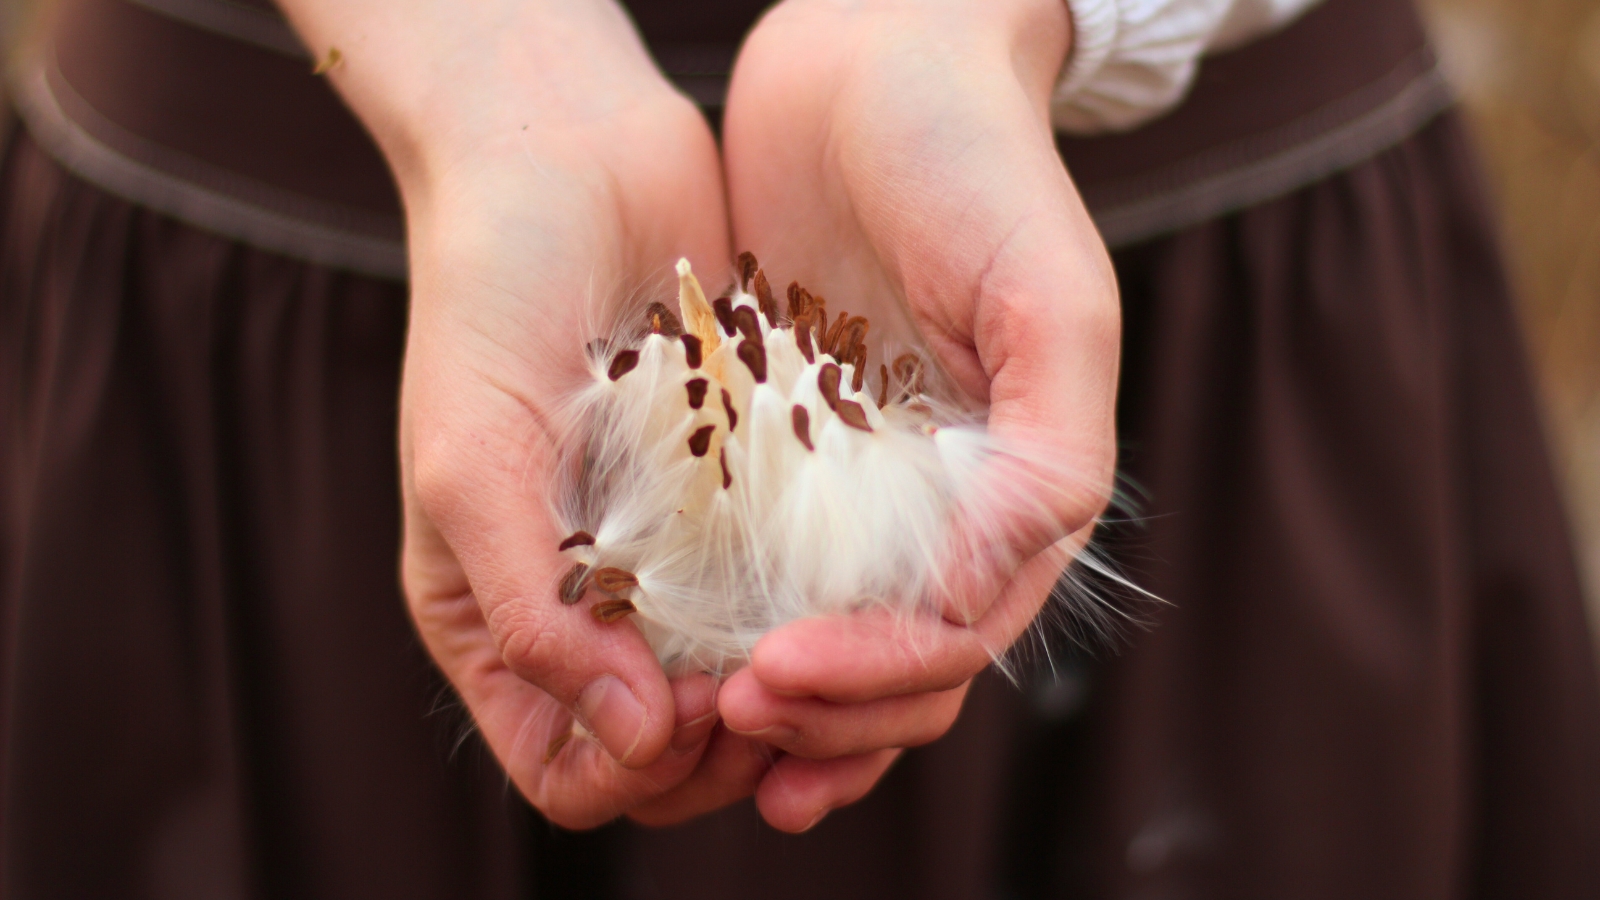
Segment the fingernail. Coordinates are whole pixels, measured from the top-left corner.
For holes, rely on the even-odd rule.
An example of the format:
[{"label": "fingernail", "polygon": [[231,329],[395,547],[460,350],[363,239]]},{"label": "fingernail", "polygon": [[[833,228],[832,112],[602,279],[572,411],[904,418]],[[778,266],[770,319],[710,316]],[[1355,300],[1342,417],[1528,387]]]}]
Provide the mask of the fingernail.
[{"label": "fingernail", "polygon": [[809,831],[817,826],[832,810],[825,808],[819,812],[811,822],[801,829],[801,833]]},{"label": "fingernail", "polygon": [[577,700],[577,713],[585,726],[617,761],[627,764],[643,733],[646,718],[643,706],[624,682],[615,676],[607,675],[597,679],[584,688]]},{"label": "fingernail", "polygon": [[791,743],[798,737],[798,731],[793,727],[779,724],[749,731],[741,731],[730,726],[730,730],[737,734],[744,736],[758,739],[771,744],[780,745]]},{"label": "fingernail", "polygon": [[670,747],[675,754],[682,755],[694,750],[707,739],[717,723],[718,714],[714,711],[678,727],[671,740]]}]

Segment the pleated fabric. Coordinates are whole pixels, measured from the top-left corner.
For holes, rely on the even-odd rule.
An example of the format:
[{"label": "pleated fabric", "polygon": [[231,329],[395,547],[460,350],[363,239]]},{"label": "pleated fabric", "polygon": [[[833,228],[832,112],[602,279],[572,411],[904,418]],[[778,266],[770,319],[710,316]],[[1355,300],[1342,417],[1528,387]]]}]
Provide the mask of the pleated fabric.
[{"label": "pleated fabric", "polygon": [[757,897],[1406,898],[1596,897],[1600,879],[1600,697],[1569,544],[1502,271],[1458,122],[1450,113],[1399,146],[1309,188],[1115,255],[1128,323],[1120,418],[1125,470],[1145,497],[1139,516],[1104,535],[1125,568],[1165,600],[1113,648],[1059,653],[1017,686],[985,678],[947,739],[907,755],[870,797],[796,838],[766,830],[748,804],[663,832],[617,825],[575,837],[547,827],[509,789],[410,630],[397,585],[396,405],[406,316],[404,288],[247,248],[131,205],[69,175],[20,134],[0,170],[0,885],[4,897],[261,898]]}]

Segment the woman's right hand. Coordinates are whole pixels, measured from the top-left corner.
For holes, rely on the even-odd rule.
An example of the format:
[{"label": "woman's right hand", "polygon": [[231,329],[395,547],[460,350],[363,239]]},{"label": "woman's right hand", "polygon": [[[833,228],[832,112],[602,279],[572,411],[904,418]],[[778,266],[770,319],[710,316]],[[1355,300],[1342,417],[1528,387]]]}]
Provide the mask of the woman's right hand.
[{"label": "woman's right hand", "polygon": [[[556,589],[568,567],[546,497],[554,454],[556,407],[581,366],[592,303],[644,288],[669,288],[672,262],[686,255],[700,272],[729,271],[728,235],[717,147],[699,111],[663,81],[621,10],[605,0],[511,1],[468,4],[385,0],[285,0],[293,22],[321,58],[336,47],[341,61],[328,74],[382,146],[399,182],[407,211],[411,282],[410,327],[402,393],[400,445],[405,513],[403,584],[420,635],[515,784],[551,821],[570,827],[597,826],[678,785],[696,768],[716,724],[715,680],[702,674],[669,684],[639,631],[631,623],[600,624],[582,603],[563,605]],[[745,785],[751,756],[718,750],[734,784]],[[597,739],[561,742],[576,718]],[[713,786],[715,806],[749,790]]]}]

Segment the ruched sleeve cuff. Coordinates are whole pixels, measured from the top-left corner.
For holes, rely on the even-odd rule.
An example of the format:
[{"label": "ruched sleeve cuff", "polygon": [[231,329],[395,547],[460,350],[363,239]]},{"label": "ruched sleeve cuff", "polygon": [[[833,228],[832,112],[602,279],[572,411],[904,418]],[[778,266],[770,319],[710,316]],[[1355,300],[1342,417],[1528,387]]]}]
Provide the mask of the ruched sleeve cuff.
[{"label": "ruched sleeve cuff", "polygon": [[1229,49],[1279,28],[1321,0],[1066,0],[1073,19],[1073,48],[1053,96],[1051,110],[1053,125],[1059,130],[1078,135],[1131,130],[1176,106],[1188,91],[1202,55],[1210,49]]}]

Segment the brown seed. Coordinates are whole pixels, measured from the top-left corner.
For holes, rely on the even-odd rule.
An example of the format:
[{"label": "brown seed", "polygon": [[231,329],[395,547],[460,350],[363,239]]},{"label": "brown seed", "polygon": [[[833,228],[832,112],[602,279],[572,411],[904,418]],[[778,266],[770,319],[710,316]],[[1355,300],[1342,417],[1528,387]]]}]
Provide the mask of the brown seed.
[{"label": "brown seed", "polygon": [[697,458],[702,457],[708,452],[710,440],[715,427],[714,425],[705,425],[695,431],[688,440],[688,445],[692,456]]},{"label": "brown seed", "polygon": [[863,387],[867,361],[867,347],[863,344],[858,344],[853,355],[853,367],[852,390],[857,393],[861,392]]},{"label": "brown seed", "polygon": [[769,282],[765,275],[763,270],[757,269],[754,278],[754,293],[757,299],[758,307],[767,320],[770,327],[774,328],[778,327],[778,308]]},{"label": "brown seed", "polygon": [[598,359],[606,355],[609,351],[610,341],[605,338],[597,338],[586,343],[585,348],[586,354],[592,359]]},{"label": "brown seed", "polygon": [[747,306],[740,306],[735,309],[733,314],[735,326],[743,337],[758,343],[763,343],[763,338],[756,316],[756,312]]},{"label": "brown seed", "polygon": [[812,339],[812,324],[808,315],[803,315],[794,321],[793,333],[797,346],[809,365],[815,361]]},{"label": "brown seed", "polygon": [[797,321],[810,311],[810,296],[796,281],[790,284],[787,289],[787,298],[789,314],[791,319]]},{"label": "brown seed", "polygon": [[729,337],[735,336],[737,332],[731,298],[726,297],[719,297],[712,303],[714,316],[725,334]]},{"label": "brown seed", "polygon": [[854,428],[871,433],[873,429],[868,422],[863,409],[859,404],[851,400],[840,400],[835,410],[841,421]]},{"label": "brown seed", "polygon": [[622,569],[614,567],[604,567],[595,570],[593,574],[593,583],[595,587],[605,593],[613,595],[638,585],[638,579],[634,574]]},{"label": "brown seed", "polygon": [[892,370],[899,385],[899,396],[914,396],[922,393],[922,377],[920,360],[915,353],[903,353],[892,362]]},{"label": "brown seed", "polygon": [[758,263],[756,258],[749,250],[739,254],[736,262],[741,290],[748,293],[750,282],[758,270]]},{"label": "brown seed", "polygon": [[637,366],[639,359],[639,351],[631,350],[626,350],[618,353],[613,359],[608,370],[608,376],[614,383]]},{"label": "brown seed", "polygon": [[704,378],[696,378],[685,383],[688,397],[688,403],[691,409],[697,410],[702,408],[708,389],[708,381]]},{"label": "brown seed", "polygon": [[880,364],[880,386],[878,400],[878,405],[881,409],[887,406],[887,398],[889,387],[889,374],[887,366]]},{"label": "brown seed", "polygon": [[665,304],[658,302],[653,302],[647,307],[646,316],[651,325],[651,332],[669,337],[678,337],[684,333],[681,321]]},{"label": "brown seed", "polygon": [[833,363],[826,363],[821,368],[818,374],[818,389],[827,402],[830,409],[836,409],[840,399],[839,391],[842,375],[841,367]]},{"label": "brown seed", "polygon": [[862,344],[870,323],[865,317],[857,316],[850,318],[847,322],[839,340],[835,355],[841,362],[853,362],[858,349]]},{"label": "brown seed", "polygon": [[721,389],[721,398],[728,422],[728,429],[731,433],[736,429],[738,418],[736,411],[733,406],[731,395],[726,389]]},{"label": "brown seed", "polygon": [[578,601],[587,591],[589,566],[583,563],[579,563],[574,565],[560,581],[558,589],[558,597],[564,605],[570,605]]},{"label": "brown seed", "polygon": [[596,602],[590,608],[591,615],[602,624],[610,624],[619,620],[636,611],[634,604],[626,599],[614,598]]},{"label": "brown seed", "polygon": [[725,447],[719,450],[719,463],[722,474],[722,488],[725,490],[731,486],[731,474],[727,466]]},{"label": "brown seed", "polygon": [[559,753],[564,746],[572,739],[573,733],[570,727],[561,732],[551,740],[547,748],[543,761],[543,765],[549,765]]},{"label": "brown seed", "polygon": [[792,426],[797,439],[805,446],[808,451],[815,451],[810,437],[809,426],[809,415],[805,407],[797,404],[792,407]]},{"label": "brown seed", "polygon": [[559,543],[558,552],[564,551],[573,547],[580,546],[593,546],[596,542],[595,537],[586,531],[578,530]]},{"label": "brown seed", "polygon": [[759,341],[747,339],[740,342],[736,351],[739,359],[748,367],[757,383],[765,383],[767,376],[767,360],[765,348]]},{"label": "brown seed", "polygon": [[836,351],[845,326],[848,320],[848,313],[841,312],[837,320],[828,330],[822,342],[822,352],[838,357]]},{"label": "brown seed", "polygon": [[702,353],[703,347],[701,339],[695,335],[684,333],[680,338],[685,348],[686,362],[689,368],[698,369],[701,365],[703,360]]}]

